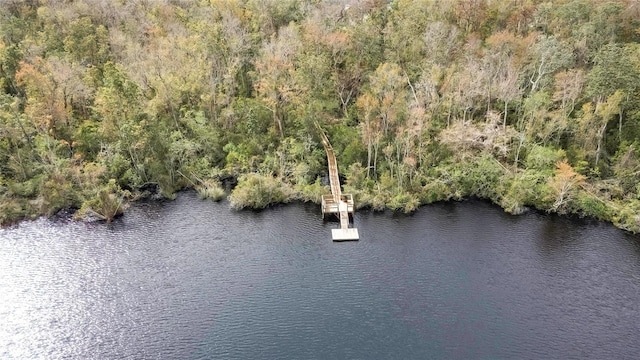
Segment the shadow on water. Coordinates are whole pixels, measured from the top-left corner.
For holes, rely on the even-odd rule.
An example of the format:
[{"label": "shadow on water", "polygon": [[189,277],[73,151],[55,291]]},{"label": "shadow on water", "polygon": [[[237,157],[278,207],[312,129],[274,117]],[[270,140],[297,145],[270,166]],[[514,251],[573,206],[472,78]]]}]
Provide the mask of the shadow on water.
[{"label": "shadow on water", "polygon": [[550,255],[568,248],[576,246],[581,240],[580,233],[585,224],[575,223],[576,226],[567,226],[571,223],[566,219],[561,218],[555,215],[540,215],[540,223],[539,221],[540,231],[539,236],[536,237],[536,242],[540,251],[545,254]]},{"label": "shadow on water", "polygon": [[631,248],[635,250],[636,254],[640,254],[640,234],[631,234],[627,232],[623,232],[623,237],[631,246]]}]

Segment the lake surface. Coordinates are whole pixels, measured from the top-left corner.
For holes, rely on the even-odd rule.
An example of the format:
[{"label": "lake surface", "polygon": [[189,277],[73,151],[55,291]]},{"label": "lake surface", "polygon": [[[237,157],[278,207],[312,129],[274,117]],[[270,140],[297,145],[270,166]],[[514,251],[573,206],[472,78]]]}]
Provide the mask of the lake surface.
[{"label": "lake surface", "polygon": [[234,212],[226,204],[198,200],[194,193],[183,193],[173,202],[137,204],[113,224],[39,220],[0,231],[0,359],[521,359],[637,359],[640,352],[640,238],[603,224],[532,214],[515,217],[481,201],[426,206],[412,216],[358,212],[354,219],[362,240],[338,244],[331,241],[332,222],[322,223],[319,206],[299,204],[283,206],[261,212]]}]

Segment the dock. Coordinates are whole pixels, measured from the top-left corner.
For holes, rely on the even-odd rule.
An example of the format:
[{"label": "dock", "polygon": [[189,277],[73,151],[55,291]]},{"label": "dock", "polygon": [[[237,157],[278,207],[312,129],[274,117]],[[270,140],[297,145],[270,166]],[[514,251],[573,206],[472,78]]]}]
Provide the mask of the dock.
[{"label": "dock", "polygon": [[353,214],[355,210],[353,194],[342,194],[338,171],[337,162],[334,151],[324,131],[316,124],[320,132],[322,144],[325,149],[327,156],[331,194],[322,195],[322,216],[324,220],[329,215],[337,215],[340,221],[340,228],[332,229],[332,237],[333,241],[338,241],[359,240],[358,228],[349,228],[350,218]]}]

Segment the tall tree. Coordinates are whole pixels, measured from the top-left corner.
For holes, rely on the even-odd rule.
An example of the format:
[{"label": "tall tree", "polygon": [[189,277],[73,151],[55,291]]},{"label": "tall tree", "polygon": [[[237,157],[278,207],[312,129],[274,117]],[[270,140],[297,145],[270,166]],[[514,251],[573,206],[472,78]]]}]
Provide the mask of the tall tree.
[{"label": "tall tree", "polygon": [[292,79],[294,68],[294,61],[300,46],[301,45],[297,26],[292,24],[283,28],[264,45],[256,62],[257,77],[255,87],[258,96],[272,113],[275,127],[280,136],[284,138],[284,129],[285,107],[292,99],[296,93]]}]

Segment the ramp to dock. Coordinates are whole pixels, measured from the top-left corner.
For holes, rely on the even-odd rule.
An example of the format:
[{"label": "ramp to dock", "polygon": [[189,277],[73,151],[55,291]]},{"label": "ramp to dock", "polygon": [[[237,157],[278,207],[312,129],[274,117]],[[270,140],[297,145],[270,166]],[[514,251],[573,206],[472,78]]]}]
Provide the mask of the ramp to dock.
[{"label": "ramp to dock", "polygon": [[322,199],[322,214],[324,219],[325,214],[338,214],[340,222],[340,229],[332,229],[332,238],[334,241],[359,240],[359,236],[357,228],[349,228],[349,214],[354,212],[354,203],[352,194],[342,194],[338,171],[337,163],[334,151],[326,135],[322,130],[316,122],[320,133],[323,146],[326,152],[328,165],[330,186],[332,194],[329,196],[325,195]]}]

